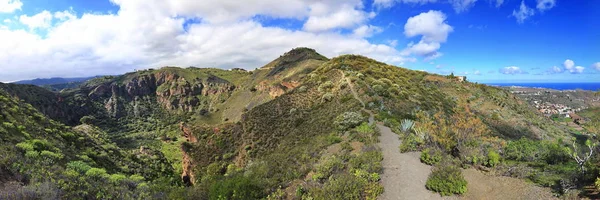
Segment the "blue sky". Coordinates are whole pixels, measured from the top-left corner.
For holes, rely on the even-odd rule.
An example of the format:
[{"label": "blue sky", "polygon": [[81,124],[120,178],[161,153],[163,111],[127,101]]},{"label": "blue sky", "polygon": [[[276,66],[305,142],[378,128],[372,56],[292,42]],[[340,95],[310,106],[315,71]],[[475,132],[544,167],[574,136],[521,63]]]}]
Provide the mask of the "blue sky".
[{"label": "blue sky", "polygon": [[208,2],[187,0],[100,0],[94,1],[56,0],[51,2],[43,0],[0,0],[0,43],[6,44],[0,47],[0,82],[34,78],[90,76],[101,74],[118,74],[144,68],[154,68],[167,65],[229,68],[238,67],[253,69],[261,66],[293,47],[302,46],[311,47],[329,57],[350,53],[365,55],[390,64],[433,73],[465,75],[472,81],[492,83],[507,82],[600,82],[600,21],[597,16],[600,9],[600,2],[579,0],[335,0],[328,1],[308,0],[249,0],[243,4],[233,0]]}]

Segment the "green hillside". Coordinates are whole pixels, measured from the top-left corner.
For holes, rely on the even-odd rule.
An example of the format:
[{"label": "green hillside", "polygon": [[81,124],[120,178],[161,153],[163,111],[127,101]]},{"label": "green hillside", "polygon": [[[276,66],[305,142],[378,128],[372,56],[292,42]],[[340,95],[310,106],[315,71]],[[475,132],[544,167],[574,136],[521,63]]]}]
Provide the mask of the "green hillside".
[{"label": "green hillside", "polygon": [[367,121],[370,115],[393,130],[403,141],[398,150],[404,152],[419,151],[423,162],[433,166],[442,177],[457,176],[456,169],[473,167],[494,174],[527,179],[539,185],[553,188],[557,193],[592,185],[598,172],[598,155],[594,154],[580,166],[571,155],[584,155],[586,140],[595,143],[596,139],[590,135],[581,135],[543,116],[525,102],[503,89],[458,80],[451,76],[442,76],[389,65],[359,55],[346,55],[328,59],[311,49],[297,48],[280,56],[266,65],[251,71],[240,69],[186,68],[166,67],[92,79],[75,88],[54,92],[36,86],[0,84],[2,151],[0,197],[11,197],[115,199],[374,199],[385,190],[380,183],[382,154],[377,144],[378,129]]}]

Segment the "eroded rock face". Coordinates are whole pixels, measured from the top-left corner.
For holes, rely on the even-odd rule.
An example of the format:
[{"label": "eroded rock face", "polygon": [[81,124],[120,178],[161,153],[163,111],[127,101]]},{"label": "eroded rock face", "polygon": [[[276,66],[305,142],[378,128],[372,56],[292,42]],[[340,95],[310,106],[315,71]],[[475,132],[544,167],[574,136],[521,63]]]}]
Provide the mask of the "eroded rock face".
[{"label": "eroded rock face", "polygon": [[270,93],[268,94],[273,98],[280,96],[293,89],[299,86],[300,84],[299,82],[295,81],[287,82],[283,81],[280,83],[276,84],[272,84],[267,81],[262,81],[257,85],[256,89],[260,91],[266,92]]},{"label": "eroded rock face", "polygon": [[[185,184],[189,186],[194,184],[195,182],[195,177],[193,171],[193,165],[190,157],[182,146],[181,150],[183,154],[182,165],[182,172],[181,176],[182,180]],[[182,135],[183,135],[187,142],[194,143],[198,142],[197,138],[195,137],[189,127],[187,127],[183,122],[181,123],[180,124],[180,130],[182,131]]]},{"label": "eroded rock face", "polygon": [[[93,99],[98,100],[104,99],[104,107],[110,116],[118,118],[125,112],[125,107],[129,102],[133,102],[142,97],[155,97],[157,103],[163,108],[169,111],[188,112],[194,112],[204,110],[209,111],[218,104],[223,102],[230,97],[236,86],[225,80],[215,76],[210,76],[204,79],[187,80],[179,75],[167,72],[156,72],[158,73],[146,74],[134,77],[121,83],[114,82],[110,83],[104,83],[91,88],[88,95]],[[137,108],[129,110],[136,110]]]}]

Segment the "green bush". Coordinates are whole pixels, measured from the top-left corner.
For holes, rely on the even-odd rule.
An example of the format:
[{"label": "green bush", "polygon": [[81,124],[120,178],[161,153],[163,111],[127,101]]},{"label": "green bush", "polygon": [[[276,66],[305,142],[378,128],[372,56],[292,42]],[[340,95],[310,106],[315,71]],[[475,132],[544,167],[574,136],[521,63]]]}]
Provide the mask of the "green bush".
[{"label": "green bush", "polygon": [[226,178],[223,178],[210,186],[209,193],[209,199],[220,200],[220,199],[237,200],[256,199],[260,199],[264,197],[263,188],[256,179],[239,174],[234,176]]},{"label": "green bush", "polygon": [[344,165],[341,158],[337,156],[333,155],[324,159],[323,161],[316,166],[316,170],[317,174],[320,174],[315,178],[320,179],[325,179],[327,178],[336,172],[339,171],[343,170],[344,166]]},{"label": "green bush", "polygon": [[488,167],[494,167],[498,164],[500,163],[500,155],[494,150],[490,150],[489,152],[488,150],[487,161],[486,163]]},{"label": "green bush", "polygon": [[438,150],[428,149],[426,149],[422,151],[420,158],[421,162],[422,162],[429,165],[434,165],[438,163],[442,160],[442,152]]},{"label": "green bush", "polygon": [[328,182],[324,184],[322,189],[320,192],[316,193],[314,199],[333,199],[356,200],[361,199],[362,195],[362,191],[367,183],[354,176],[349,174],[344,173],[337,175],[331,177]]},{"label": "green bush", "polygon": [[344,130],[344,131],[350,128],[353,128],[361,124],[365,119],[360,113],[356,112],[346,112],[336,117],[336,119],[334,123],[339,130]]},{"label": "green bush", "polygon": [[336,134],[338,133],[330,133],[332,134],[328,135],[326,139],[327,139],[327,143],[329,144],[333,144],[340,143],[342,140],[343,139]]},{"label": "green bush", "polygon": [[328,102],[332,100],[333,100],[334,96],[333,94],[328,92],[329,93],[325,93],[322,97],[321,100],[324,102]]},{"label": "green bush", "polygon": [[333,88],[333,83],[331,81],[327,81],[325,82],[318,87],[318,91],[320,92],[324,92],[329,90],[329,89]]},{"label": "green bush", "polygon": [[423,145],[423,141],[419,138],[413,134],[407,134],[407,136],[403,138],[403,140],[399,147],[400,152],[404,153],[405,152],[418,151],[421,146]]},{"label": "green bush", "polygon": [[464,178],[460,169],[454,166],[441,166],[435,168],[429,176],[426,184],[426,188],[432,191],[438,192],[443,196],[449,196],[453,194],[464,194],[467,190],[467,182]]}]

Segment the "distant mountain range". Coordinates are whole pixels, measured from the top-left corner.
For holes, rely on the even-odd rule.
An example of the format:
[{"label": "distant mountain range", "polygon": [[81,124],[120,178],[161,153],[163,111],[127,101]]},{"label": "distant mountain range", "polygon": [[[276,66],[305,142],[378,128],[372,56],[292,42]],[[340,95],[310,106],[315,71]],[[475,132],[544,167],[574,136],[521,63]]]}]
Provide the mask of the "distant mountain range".
[{"label": "distant mountain range", "polygon": [[84,82],[91,79],[95,78],[100,76],[94,76],[90,77],[86,77],[68,78],[63,78],[59,77],[49,78],[44,79],[40,78],[29,80],[24,80],[13,82],[16,84],[29,84],[33,85],[42,86],[52,85],[69,83],[78,82]]}]

